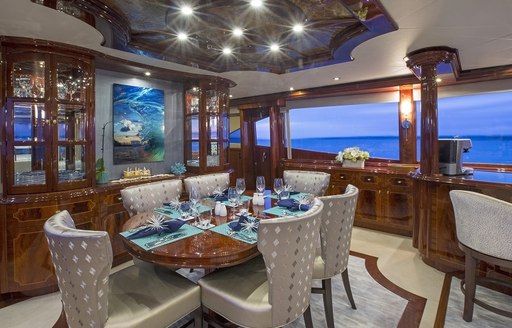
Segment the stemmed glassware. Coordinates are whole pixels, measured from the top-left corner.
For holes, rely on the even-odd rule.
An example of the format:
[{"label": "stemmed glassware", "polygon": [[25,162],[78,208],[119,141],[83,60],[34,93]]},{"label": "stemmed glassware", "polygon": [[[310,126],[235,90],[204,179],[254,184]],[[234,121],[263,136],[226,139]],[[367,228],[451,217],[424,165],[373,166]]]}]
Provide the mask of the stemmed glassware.
[{"label": "stemmed glassware", "polygon": [[190,206],[192,213],[193,217],[194,216],[196,223],[199,223],[199,211],[197,205],[200,199],[199,194],[196,188],[192,188],[189,193],[189,199],[191,206]]},{"label": "stemmed glassware", "polygon": [[263,193],[265,189],[265,177],[263,176],[257,176],[256,181],[256,188],[259,193]]},{"label": "stemmed glassware", "polygon": [[284,189],[283,179],[281,178],[275,178],[274,181],[274,190],[278,197],[278,199],[280,199],[280,195],[281,193]]},{"label": "stemmed glassware", "polygon": [[236,183],[236,190],[239,196],[240,199],[242,195],[245,192],[246,188],[245,179],[243,178],[237,178]]},{"label": "stemmed glassware", "polygon": [[229,187],[228,190],[228,200],[234,208],[238,206],[239,195],[236,187]]}]

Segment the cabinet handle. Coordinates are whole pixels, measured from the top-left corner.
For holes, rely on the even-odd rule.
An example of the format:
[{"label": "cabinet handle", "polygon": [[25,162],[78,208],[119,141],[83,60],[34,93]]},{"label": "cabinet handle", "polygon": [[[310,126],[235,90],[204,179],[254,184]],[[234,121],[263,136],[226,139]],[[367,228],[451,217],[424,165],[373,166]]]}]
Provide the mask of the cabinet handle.
[{"label": "cabinet handle", "polygon": [[345,174],[340,174],[339,178],[342,180],[345,180],[346,178]]}]

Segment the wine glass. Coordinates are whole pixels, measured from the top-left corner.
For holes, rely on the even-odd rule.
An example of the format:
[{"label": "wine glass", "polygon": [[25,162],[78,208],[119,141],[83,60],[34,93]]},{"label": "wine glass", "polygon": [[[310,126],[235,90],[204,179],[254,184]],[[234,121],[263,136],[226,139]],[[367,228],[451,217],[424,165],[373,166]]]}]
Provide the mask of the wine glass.
[{"label": "wine glass", "polygon": [[283,190],[284,190],[283,179],[281,178],[275,178],[274,181],[274,190],[278,197],[278,199],[280,199],[280,195]]},{"label": "wine glass", "polygon": [[239,196],[240,197],[241,197],[243,193],[244,193],[246,189],[245,180],[244,178],[237,178],[236,183],[236,190]]},{"label": "wine glass", "polygon": [[239,204],[238,203],[239,195],[236,187],[229,187],[228,190],[228,200],[234,208],[235,207]]},{"label": "wine glass", "polygon": [[265,189],[265,177],[263,176],[257,176],[256,181],[256,188],[259,193],[263,193]]},{"label": "wine glass", "polygon": [[190,191],[189,194],[189,199],[192,204],[192,205],[194,208],[200,199],[199,194],[199,193],[196,188],[193,187]]}]

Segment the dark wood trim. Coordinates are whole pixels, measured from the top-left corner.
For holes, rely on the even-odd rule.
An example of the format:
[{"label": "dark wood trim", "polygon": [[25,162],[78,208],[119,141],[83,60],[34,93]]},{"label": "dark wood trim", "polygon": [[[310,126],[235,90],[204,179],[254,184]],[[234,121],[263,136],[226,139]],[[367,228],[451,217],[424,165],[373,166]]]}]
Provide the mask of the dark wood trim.
[{"label": "dark wood trim", "polygon": [[367,271],[375,281],[390,291],[408,301],[408,303],[403,313],[397,326],[397,328],[404,328],[419,327],[422,316],[426,305],[427,299],[412,293],[398,286],[385,277],[379,269],[377,264],[378,258],[373,256],[353,251],[350,251],[350,255],[356,256],[365,259],[365,264]]}]

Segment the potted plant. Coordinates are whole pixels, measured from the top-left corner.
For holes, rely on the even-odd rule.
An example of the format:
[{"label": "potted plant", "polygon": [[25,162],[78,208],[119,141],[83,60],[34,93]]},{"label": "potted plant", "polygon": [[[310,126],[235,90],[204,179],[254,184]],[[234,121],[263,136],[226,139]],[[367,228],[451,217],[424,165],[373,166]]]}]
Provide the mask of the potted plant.
[{"label": "potted plant", "polygon": [[345,167],[360,168],[364,168],[364,163],[369,157],[369,152],[361,150],[357,147],[350,147],[343,150],[344,151],[340,151],[336,157],[336,160],[341,162],[344,168]]},{"label": "potted plant", "polygon": [[104,159],[104,144],[105,132],[106,126],[110,123],[112,122],[108,121],[103,125],[102,130],[102,136],[101,153],[101,157],[97,159],[96,164],[96,181],[99,185],[100,184],[108,183],[109,179],[109,175],[107,171],[105,170]]}]

